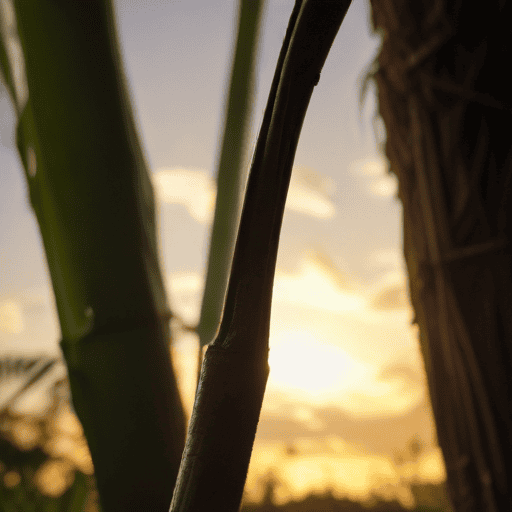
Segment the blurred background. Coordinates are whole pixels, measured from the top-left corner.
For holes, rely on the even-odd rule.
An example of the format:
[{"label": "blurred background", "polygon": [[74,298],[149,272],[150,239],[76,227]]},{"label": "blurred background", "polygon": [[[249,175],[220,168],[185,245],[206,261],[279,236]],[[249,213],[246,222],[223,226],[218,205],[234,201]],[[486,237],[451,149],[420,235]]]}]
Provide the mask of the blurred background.
[{"label": "blurred background", "polygon": [[[401,207],[396,197],[397,183],[380,151],[386,133],[376,114],[375,92],[371,84],[363,103],[359,103],[364,79],[379,48],[380,38],[372,33],[368,2],[354,0],[330,53],[310,104],[297,152],[282,231],[274,290],[270,344],[270,374],[245,492],[246,510],[356,510],[354,501],[379,510],[448,510],[443,486],[445,471],[435,432],[419,345],[409,302],[402,254]],[[118,29],[130,91],[158,202],[161,260],[171,308],[187,325],[195,325],[199,317],[215,197],[215,174],[237,18],[237,3],[232,0],[114,0]],[[57,498],[72,486],[75,469],[90,476],[92,467],[79,424],[69,407],[56,407],[56,402],[67,401],[64,365],[58,361],[60,332],[43,249],[35,219],[28,202],[26,185],[14,140],[15,116],[5,89],[0,90],[0,360],[0,409],[31,379],[42,373],[35,386],[15,401],[14,412],[2,416],[1,435],[9,433],[11,444],[1,441],[0,460],[13,443],[20,450],[48,459],[34,476],[38,492]],[[250,153],[254,146],[278,56],[294,0],[267,0],[261,27]],[[190,415],[195,387],[198,344],[195,335],[175,328],[172,352],[185,407]],[[23,476],[0,465],[2,494],[17,491]]]}]

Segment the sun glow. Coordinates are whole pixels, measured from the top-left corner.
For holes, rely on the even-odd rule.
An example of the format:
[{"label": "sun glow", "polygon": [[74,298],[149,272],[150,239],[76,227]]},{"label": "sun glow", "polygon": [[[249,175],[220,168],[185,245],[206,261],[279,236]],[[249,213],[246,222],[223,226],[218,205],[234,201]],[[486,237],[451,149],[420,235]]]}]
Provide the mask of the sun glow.
[{"label": "sun glow", "polygon": [[269,383],[284,389],[304,392],[313,397],[332,392],[334,389],[338,392],[349,388],[367,375],[369,370],[364,364],[357,361],[344,351],[338,347],[319,342],[314,336],[305,331],[286,331],[272,339],[269,358],[270,370]]},{"label": "sun glow", "polygon": [[337,281],[342,281],[342,276],[319,260],[318,256],[308,255],[301,259],[298,272],[289,273],[278,268],[276,272],[273,294],[273,301],[285,301],[289,303],[319,310],[335,312],[361,310],[364,306],[364,299],[356,293],[346,290],[350,286]]}]

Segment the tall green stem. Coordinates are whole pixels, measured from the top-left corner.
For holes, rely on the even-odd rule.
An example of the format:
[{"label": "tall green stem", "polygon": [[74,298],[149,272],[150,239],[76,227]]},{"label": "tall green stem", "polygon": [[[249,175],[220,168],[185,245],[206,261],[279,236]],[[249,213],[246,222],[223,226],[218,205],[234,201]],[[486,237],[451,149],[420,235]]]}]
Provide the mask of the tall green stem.
[{"label": "tall green stem", "polygon": [[[168,319],[170,315],[158,260],[153,193],[146,165],[136,132],[115,31],[114,15],[110,1],[64,2],[60,0],[15,0],[14,5],[23,57],[16,62],[26,76],[27,98],[15,95],[18,114],[17,144],[26,173],[30,200],[39,224],[53,286],[62,334],[61,347],[67,364],[74,407],[82,424],[91,451],[103,512],[161,510],[168,508],[184,442],[185,426],[184,415],[170,360]],[[1,69],[11,65],[6,52],[0,52]]]},{"label": "tall green stem", "polygon": [[246,150],[253,104],[255,67],[257,54],[259,27],[264,0],[240,0],[239,7],[238,32],[230,78],[225,117],[225,125],[217,172],[217,194],[215,212],[210,242],[209,256],[200,318],[197,330],[201,348],[212,341],[220,323],[238,225],[241,197],[241,187],[243,182]]}]

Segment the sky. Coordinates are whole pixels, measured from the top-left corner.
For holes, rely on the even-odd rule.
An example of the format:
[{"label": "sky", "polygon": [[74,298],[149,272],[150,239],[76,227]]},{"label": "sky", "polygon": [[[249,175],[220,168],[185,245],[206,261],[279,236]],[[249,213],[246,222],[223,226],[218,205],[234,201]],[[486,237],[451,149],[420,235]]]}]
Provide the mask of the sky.
[{"label": "sky", "polygon": [[[284,483],[277,489],[282,500],[331,485],[343,494],[360,497],[376,486],[410,504],[411,496],[401,482],[402,470],[431,482],[444,479],[443,461],[437,446],[417,335],[407,294],[407,280],[402,256],[401,207],[396,197],[397,185],[379,148],[386,135],[382,123],[375,119],[375,89],[370,87],[363,105],[359,101],[363,78],[378,50],[379,38],[371,32],[368,1],[354,0],[335,40],[310,103],[297,151],[281,236],[274,288],[270,343],[270,374],[247,486],[256,497],[261,474],[272,469]],[[230,0],[115,0],[116,17],[124,62],[140,137],[151,172],[158,205],[159,238],[163,270],[171,308],[192,325],[198,321],[215,195],[215,168],[218,160],[226,90],[236,26],[237,2]],[[58,354],[59,327],[45,257],[14,143],[14,114],[4,89],[0,94],[0,354]],[[262,22],[250,146],[254,146],[293,0],[267,0]],[[187,409],[191,407],[197,350],[193,334],[177,337],[172,350]],[[412,468],[404,463],[398,470],[392,459],[416,435],[424,445],[423,458]],[[308,478],[296,475],[308,467]]]}]

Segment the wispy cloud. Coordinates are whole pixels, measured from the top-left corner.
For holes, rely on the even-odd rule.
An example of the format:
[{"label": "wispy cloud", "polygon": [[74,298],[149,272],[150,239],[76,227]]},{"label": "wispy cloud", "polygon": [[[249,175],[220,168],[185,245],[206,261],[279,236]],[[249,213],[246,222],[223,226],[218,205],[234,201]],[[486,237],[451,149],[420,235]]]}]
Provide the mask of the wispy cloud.
[{"label": "wispy cloud", "polygon": [[377,312],[392,312],[398,310],[410,310],[410,303],[407,290],[407,277],[405,273],[402,269],[396,269],[385,274],[371,286],[367,290],[366,294],[368,298],[367,304],[369,309],[372,309]]},{"label": "wispy cloud", "polygon": [[[346,275],[334,266],[327,256],[319,252],[310,252],[303,256],[296,271],[290,272],[277,268],[274,281],[273,302],[281,302],[334,313],[362,310],[366,307],[367,300],[350,281]],[[171,300],[171,309],[177,313],[183,320],[192,325],[198,321],[199,317],[204,281],[203,275],[198,271],[172,273],[166,278]]]},{"label": "wispy cloud", "polygon": [[335,185],[333,180],[329,177],[307,168],[298,166],[293,169],[287,200],[286,207],[291,210],[318,218],[327,219],[334,217],[335,213],[335,207],[332,198],[335,191]]},{"label": "wispy cloud", "polygon": [[179,168],[174,169],[160,170],[152,175],[156,195],[159,200],[165,203],[172,204],[180,204],[186,207],[191,217],[200,223],[207,223],[211,222],[215,205],[216,189],[214,180],[203,170],[195,170]]},{"label": "wispy cloud", "polygon": [[358,417],[394,416],[404,414],[416,406],[423,400],[425,392],[425,387],[424,383],[414,382],[407,375],[397,373],[391,376],[386,376],[378,375],[364,383],[359,390],[352,393],[346,393],[340,396],[339,404],[344,410]]},{"label": "wispy cloud", "polygon": [[[169,204],[180,204],[186,207],[189,213],[197,222],[205,224],[212,222],[216,196],[216,182],[205,170],[196,170],[179,168],[157,170],[152,177],[156,194],[160,201]],[[321,219],[329,219],[335,215],[335,208],[332,198],[334,191],[334,183],[330,178],[308,169],[297,167],[293,170],[286,206],[290,210]]]},{"label": "wispy cloud", "polygon": [[380,249],[370,254],[368,258],[368,262],[369,266],[376,268],[391,268],[394,270],[399,270],[404,268],[404,258],[402,253],[395,249]]},{"label": "wispy cloud", "polygon": [[275,279],[273,296],[275,301],[284,301],[312,308],[338,312],[359,310],[364,306],[364,298],[354,291],[344,275],[319,253],[313,253],[302,258],[297,272],[290,273],[277,269]]},{"label": "wispy cloud", "polygon": [[365,179],[365,187],[370,194],[381,197],[392,197],[396,196],[398,189],[398,181],[395,175],[389,172],[387,161],[383,158],[368,158],[354,161],[350,167],[351,172]]},{"label": "wispy cloud", "polygon": [[[274,282],[273,302],[284,302],[294,305],[334,312],[352,311],[362,309],[365,304],[365,299],[356,292],[346,276],[337,269],[333,265],[324,255],[317,252],[305,255],[302,259],[296,272],[287,272],[277,268]],[[186,322],[193,325],[199,320],[199,316],[204,283],[202,275],[198,272],[179,272],[168,276],[167,284],[170,293],[172,309]]]},{"label": "wispy cloud", "polygon": [[381,310],[385,310],[400,309],[408,307],[409,303],[405,287],[401,284],[392,284],[379,292],[373,299],[371,303],[372,307]]}]

